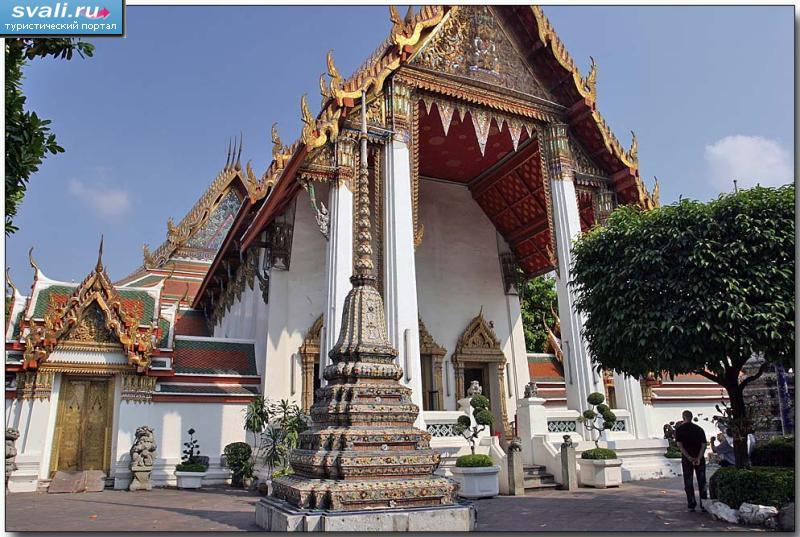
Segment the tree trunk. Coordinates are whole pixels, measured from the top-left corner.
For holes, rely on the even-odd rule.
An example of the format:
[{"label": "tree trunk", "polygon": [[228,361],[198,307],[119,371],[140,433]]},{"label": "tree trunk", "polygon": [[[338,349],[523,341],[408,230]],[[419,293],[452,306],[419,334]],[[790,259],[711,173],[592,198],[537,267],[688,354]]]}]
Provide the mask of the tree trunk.
[{"label": "tree trunk", "polygon": [[731,405],[731,409],[733,413],[730,427],[733,438],[733,444],[736,467],[742,468],[749,465],[749,460],[747,446],[747,436],[750,431],[750,427],[746,417],[746,409],[743,390],[737,381],[734,385],[726,387],[730,398]]}]

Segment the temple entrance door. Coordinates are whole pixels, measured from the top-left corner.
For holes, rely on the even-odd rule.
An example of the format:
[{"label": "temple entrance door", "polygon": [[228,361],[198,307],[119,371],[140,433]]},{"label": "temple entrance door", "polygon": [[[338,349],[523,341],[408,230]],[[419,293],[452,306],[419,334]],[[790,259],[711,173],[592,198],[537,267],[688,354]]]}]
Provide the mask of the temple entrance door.
[{"label": "temple entrance door", "polygon": [[108,472],[110,457],[113,396],[113,385],[108,379],[94,378],[82,378],[63,376],[54,437],[51,470],[75,471],[88,470],[102,470]]}]

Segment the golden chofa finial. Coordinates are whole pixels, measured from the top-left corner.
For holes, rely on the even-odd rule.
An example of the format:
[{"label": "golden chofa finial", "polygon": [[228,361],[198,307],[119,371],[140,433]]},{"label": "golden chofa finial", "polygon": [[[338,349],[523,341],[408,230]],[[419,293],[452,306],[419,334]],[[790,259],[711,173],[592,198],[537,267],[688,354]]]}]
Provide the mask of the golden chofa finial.
[{"label": "golden chofa finial", "polygon": [[313,139],[313,135],[315,128],[315,120],[308,107],[306,93],[301,98],[301,119],[304,124],[301,136],[304,144],[308,144]]},{"label": "golden chofa finial", "polygon": [[410,25],[413,21],[414,15],[414,11],[413,6],[409,5],[404,21],[405,25]]},{"label": "golden chofa finial", "polygon": [[628,161],[631,166],[635,166],[638,165],[638,143],[636,135],[634,131],[630,131],[632,136],[630,149],[627,151],[626,156]]},{"label": "golden chofa finial", "polygon": [[657,177],[654,175],[654,184],[651,196],[651,198],[655,207],[660,207],[660,183]]},{"label": "golden chofa finial", "polygon": [[273,143],[272,153],[273,159],[277,161],[279,156],[281,155],[284,149],[281,139],[278,132],[278,124],[276,121],[272,126],[271,133],[272,145]]},{"label": "golden chofa finial", "polygon": [[102,263],[103,247],[104,241],[104,237],[101,233],[101,238],[99,246],[98,257],[95,269],[96,272],[102,272],[104,268]]},{"label": "golden chofa finial", "polygon": [[10,267],[6,267],[6,284],[12,291],[12,292],[11,296],[13,300],[17,295],[18,291],[10,276]]},{"label": "golden chofa finial", "polygon": [[393,25],[402,25],[403,22],[395,5],[389,5],[390,15],[390,20]]},{"label": "golden chofa finial", "polygon": [[223,169],[226,171],[229,169],[232,163],[231,158],[232,141],[229,138],[229,144],[227,152],[226,161],[225,165]]},{"label": "golden chofa finial", "polygon": [[29,258],[29,262],[31,266],[34,270],[35,272],[35,277],[39,277],[37,276],[42,273],[41,269],[40,268],[34,259],[32,255],[34,249],[33,245],[29,250],[28,256]]},{"label": "golden chofa finial", "polygon": [[240,162],[243,145],[243,134],[240,130],[240,135],[239,139],[238,148],[234,165],[234,169],[237,171],[241,171],[242,167]]},{"label": "golden chofa finial", "polygon": [[590,70],[586,78],[585,83],[585,88],[588,92],[591,100],[596,101],[597,94],[596,93],[597,71],[597,64],[594,58],[590,55]]}]

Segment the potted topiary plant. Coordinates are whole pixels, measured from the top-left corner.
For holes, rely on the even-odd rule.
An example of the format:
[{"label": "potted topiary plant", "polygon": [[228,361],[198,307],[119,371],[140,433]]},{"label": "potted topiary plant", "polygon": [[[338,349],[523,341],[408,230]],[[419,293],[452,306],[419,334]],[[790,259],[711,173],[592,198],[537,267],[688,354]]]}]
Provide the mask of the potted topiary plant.
[{"label": "potted topiary plant", "polygon": [[460,484],[458,495],[467,498],[480,498],[497,496],[499,492],[499,468],[488,455],[475,453],[476,440],[481,432],[493,424],[494,417],[489,408],[489,400],[483,395],[475,394],[470,401],[476,425],[472,424],[470,417],[465,415],[460,416],[455,428],[456,432],[464,437],[470,444],[471,454],[462,456],[457,459],[455,468],[452,469],[453,476]]},{"label": "potted topiary plant", "polygon": [[590,406],[578,419],[590,433],[593,437],[595,448],[581,452],[580,471],[581,483],[585,486],[599,488],[616,487],[622,483],[621,471],[622,460],[618,459],[615,450],[600,447],[598,442],[603,431],[612,429],[617,420],[615,415],[608,406],[604,404],[604,395],[596,392],[588,396],[587,401]]},{"label": "potted topiary plant", "polygon": [[199,443],[194,437],[195,430],[191,427],[188,431],[189,436],[189,440],[183,444],[185,449],[183,450],[182,463],[176,465],[175,474],[178,488],[183,489],[199,489],[202,485],[202,480],[206,473],[208,467],[206,462],[200,456]]},{"label": "potted topiary plant", "polygon": [[235,487],[243,487],[248,488],[252,482],[253,474],[253,466],[251,461],[252,449],[248,443],[244,442],[235,442],[225,446],[224,451],[224,455],[228,466],[232,472],[231,481],[231,485]]}]

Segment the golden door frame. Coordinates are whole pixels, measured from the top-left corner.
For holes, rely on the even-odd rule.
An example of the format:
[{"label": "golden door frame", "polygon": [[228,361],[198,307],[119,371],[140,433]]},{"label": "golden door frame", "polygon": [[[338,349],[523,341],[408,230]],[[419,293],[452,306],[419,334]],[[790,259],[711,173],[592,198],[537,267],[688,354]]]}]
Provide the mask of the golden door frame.
[{"label": "golden door frame", "polygon": [[422,356],[430,356],[432,361],[432,368],[434,388],[437,394],[436,400],[438,410],[444,410],[443,387],[443,363],[447,350],[436,342],[428,330],[421,318],[418,318],[419,338],[419,348],[420,360],[422,360]]},{"label": "golden door frame", "polygon": [[323,316],[321,313],[309,329],[303,342],[298,351],[301,357],[302,377],[302,387],[301,398],[302,408],[307,411],[310,409],[314,401],[314,365],[319,360],[321,347],[320,340],[323,323]]},{"label": "golden door frame", "polygon": [[[497,383],[492,383],[490,393],[497,394],[500,408],[493,409],[496,418],[501,420],[505,441],[510,441],[513,436],[508,420],[505,383],[505,371],[507,360],[500,347],[500,342],[491,326],[483,316],[481,311],[469,324],[460,337],[451,359],[454,366],[457,398],[465,397],[465,390],[464,369],[469,366],[497,366]],[[492,382],[491,370],[487,382]]]},{"label": "golden door frame", "polygon": [[[85,381],[89,382],[103,380],[107,385],[107,410],[105,425],[103,460],[103,470],[108,476],[110,471],[114,409],[115,377],[112,372],[94,371],[87,374],[78,374],[62,373],[58,399],[56,421],[53,435],[50,462],[50,477],[58,470],[59,457],[61,445],[61,436],[65,424],[66,414],[65,410],[66,402],[66,383],[72,380]],[[85,416],[81,415],[81,421],[85,420]]]}]

